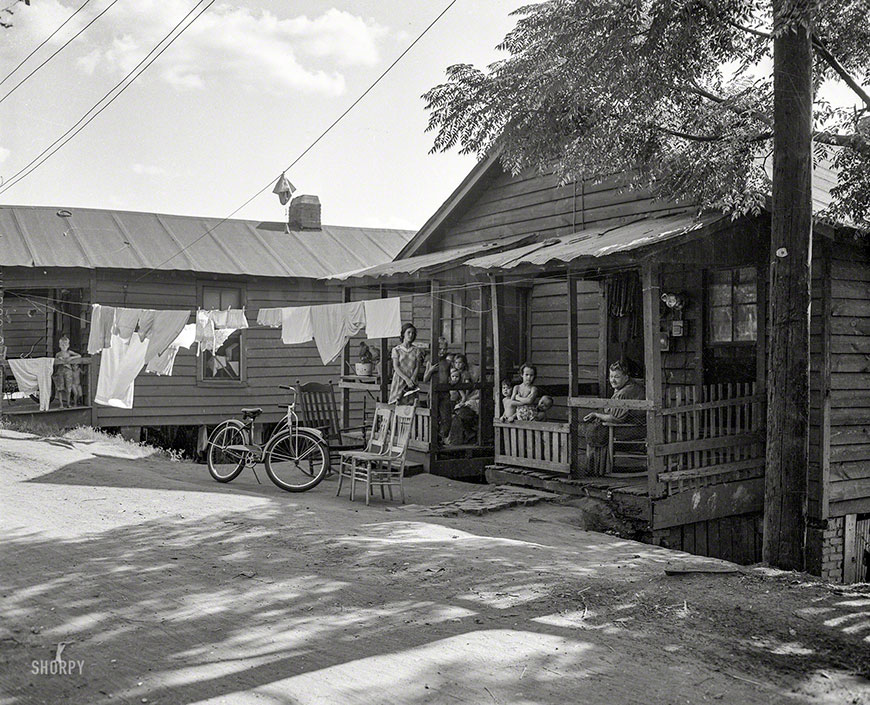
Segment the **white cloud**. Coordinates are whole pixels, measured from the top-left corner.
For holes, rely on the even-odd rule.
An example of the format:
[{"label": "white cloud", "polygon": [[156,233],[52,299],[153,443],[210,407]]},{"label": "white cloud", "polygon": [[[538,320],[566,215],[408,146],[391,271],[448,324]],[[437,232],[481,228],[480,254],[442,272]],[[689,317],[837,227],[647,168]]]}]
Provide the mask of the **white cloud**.
[{"label": "white cloud", "polygon": [[163,168],[153,165],[147,165],[138,163],[134,163],[131,167],[132,171],[137,174],[155,176],[165,173]]},{"label": "white cloud", "polygon": [[[350,67],[375,65],[379,59],[379,43],[387,37],[387,29],[361,16],[333,8],[315,17],[301,15],[282,20],[270,11],[258,11],[223,4],[213,6],[195,21],[157,60],[146,76],[156,76],[179,89],[200,89],[227,80],[237,87],[278,92],[287,88],[336,95],[346,87],[342,71]],[[120,75],[129,72],[191,8],[189,0],[139,0],[133,3],[121,3],[113,7],[64,51],[86,75],[92,75],[102,69]],[[11,60],[22,57],[72,13],[76,5],[64,5],[56,0],[47,0],[16,12],[16,31],[5,34],[13,41],[0,49],[0,55]],[[105,6],[84,9],[51,42],[56,47],[70,37]]]}]

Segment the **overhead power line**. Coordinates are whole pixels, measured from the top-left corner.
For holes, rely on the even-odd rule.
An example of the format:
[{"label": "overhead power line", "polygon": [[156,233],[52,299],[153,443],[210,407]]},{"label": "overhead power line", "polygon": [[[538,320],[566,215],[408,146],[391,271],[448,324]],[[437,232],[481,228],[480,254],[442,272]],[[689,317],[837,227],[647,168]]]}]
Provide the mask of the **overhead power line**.
[{"label": "overhead power line", "polygon": [[[142,60],[85,113],[81,117],[78,121],[26,165],[12,176],[0,190],[0,194],[11,188],[37,169],[68,143],[127,89],[146,70],[203,14],[214,4],[215,0],[199,0],[194,6],[146,55]],[[200,12],[173,36],[176,31],[198,8]],[[118,91],[103,105],[97,109],[116,90]]]},{"label": "overhead power line", "polygon": [[[294,166],[315,146],[358,104],[376,87],[385,76],[389,73],[453,6],[458,0],[452,0],[429,24],[365,90],[356,100],[325,129],[321,132],[319,136],[294,159],[283,171],[288,171]],[[168,258],[145,272],[133,281],[139,281],[151,273],[187,250],[208,235],[269,188],[274,184],[275,176],[247,200],[191,242],[180,249]]]},{"label": "overhead power line", "polygon": [[0,103],[4,101],[22,85],[32,77],[37,72],[57,55],[105,14],[105,13],[120,0],[113,0],[110,4],[99,13],[80,30],[62,45],[27,75],[1,98]]},{"label": "overhead power line", "polygon": [[36,53],[47,43],[70,21],[92,0],[85,0],[81,6],[76,10],[47,37],[35,48],[11,71],[0,81],[0,86],[4,83]]}]

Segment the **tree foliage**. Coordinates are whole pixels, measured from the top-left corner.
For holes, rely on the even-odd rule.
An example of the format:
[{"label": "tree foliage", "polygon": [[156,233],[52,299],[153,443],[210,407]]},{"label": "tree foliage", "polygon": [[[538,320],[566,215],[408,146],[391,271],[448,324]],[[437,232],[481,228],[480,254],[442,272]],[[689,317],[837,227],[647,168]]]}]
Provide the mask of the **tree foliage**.
[{"label": "tree foliage", "polygon": [[[788,19],[773,28],[768,0],[551,0],[517,9],[518,22],[500,46],[509,56],[483,70],[464,64],[447,69],[447,81],[424,94],[430,114],[429,129],[436,132],[433,152],[459,147],[462,152],[483,155],[498,146],[504,166],[514,174],[525,169],[554,170],[566,180],[621,174],[625,187],[650,187],[664,198],[685,200],[737,214],[758,211],[771,189],[765,161],[770,156],[773,124],[772,35],[789,30]],[[866,103],[860,111],[846,111],[817,100],[814,117],[819,155],[833,159],[844,175],[830,217],[869,224],[870,206],[870,100],[859,86],[870,68],[870,0],[823,0],[814,4],[815,85],[827,78],[849,79]]]}]

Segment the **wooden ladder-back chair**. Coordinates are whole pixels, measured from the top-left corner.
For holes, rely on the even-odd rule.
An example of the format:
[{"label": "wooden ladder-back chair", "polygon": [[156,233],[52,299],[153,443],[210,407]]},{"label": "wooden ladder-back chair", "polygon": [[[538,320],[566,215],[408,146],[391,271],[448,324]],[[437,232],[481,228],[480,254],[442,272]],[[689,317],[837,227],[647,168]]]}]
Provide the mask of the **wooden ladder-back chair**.
[{"label": "wooden ladder-back chair", "polygon": [[310,382],[303,384],[297,379],[296,386],[299,393],[300,423],[304,426],[319,429],[323,434],[327,442],[331,460],[339,460],[341,451],[360,449],[365,447],[365,439],[353,440],[346,440],[345,436],[353,431],[362,431],[367,427],[363,424],[342,429],[334,387],[331,383]]},{"label": "wooden ladder-back chair", "polygon": [[366,490],[366,504],[369,504],[373,488],[380,486],[382,498],[385,498],[384,487],[388,489],[391,501],[393,497],[392,486],[398,486],[402,503],[405,503],[403,480],[408,448],[416,409],[416,404],[396,406],[393,413],[392,427],[387,452],[369,462],[357,463],[351,482],[351,498],[353,502],[356,482],[364,482]]},{"label": "wooden ladder-back chair", "polygon": [[345,450],[339,452],[340,461],[339,466],[339,481],[336,496],[340,494],[344,478],[353,479],[357,465],[375,460],[381,457],[389,448],[394,406],[378,402],[375,407],[373,420],[367,444],[364,450]]}]

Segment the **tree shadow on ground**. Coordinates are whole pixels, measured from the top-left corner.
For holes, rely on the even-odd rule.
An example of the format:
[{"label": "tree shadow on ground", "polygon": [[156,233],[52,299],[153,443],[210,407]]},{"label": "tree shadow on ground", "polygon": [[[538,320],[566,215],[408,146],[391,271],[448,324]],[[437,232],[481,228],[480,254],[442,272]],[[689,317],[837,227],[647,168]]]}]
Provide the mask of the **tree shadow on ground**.
[{"label": "tree shadow on ground", "polygon": [[[469,522],[375,521],[342,529],[331,512],[313,506],[312,498],[267,491],[256,506],[237,506],[233,496],[216,498],[205,513],[194,511],[203,490],[227,493],[225,487],[201,482],[183,500],[191,504],[191,517],[167,516],[67,538],[48,537],[36,532],[6,534],[2,554],[2,666],[9,704],[32,702],[222,702],[331,703],[536,702],[667,703],[684,688],[711,698],[727,692],[726,701],[748,703],[789,702],[785,693],[802,691],[811,672],[858,669],[844,654],[864,646],[862,635],[834,629],[815,619],[782,620],[781,591],[759,589],[760,578],[745,575],[699,576],[673,581],[654,568],[672,554],[654,547],[589,534],[574,546],[553,539],[547,526],[527,541],[479,534]],[[85,660],[81,677],[55,678],[31,673],[32,661],[54,657],[58,642],[68,642],[63,658]],[[30,481],[46,484],[93,484],[95,467],[87,459]],[[108,486],[147,487],[168,503],[178,501],[178,481],[157,475],[148,479]],[[752,604],[751,616],[727,616],[736,604]],[[736,639],[733,632],[765,635],[764,644]],[[700,596],[679,615],[685,594]],[[800,632],[788,633],[793,622],[800,622]],[[361,520],[384,516],[364,511]]]}]

